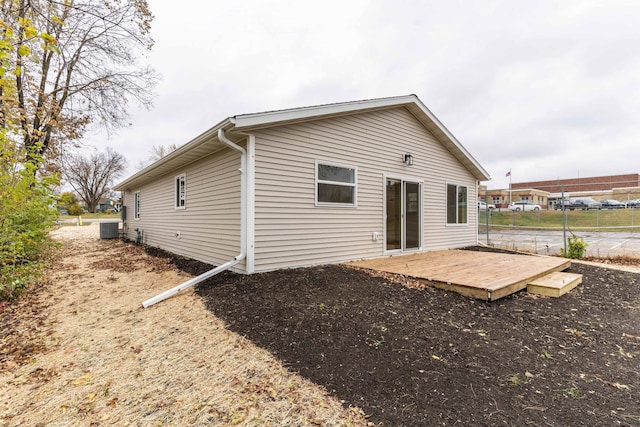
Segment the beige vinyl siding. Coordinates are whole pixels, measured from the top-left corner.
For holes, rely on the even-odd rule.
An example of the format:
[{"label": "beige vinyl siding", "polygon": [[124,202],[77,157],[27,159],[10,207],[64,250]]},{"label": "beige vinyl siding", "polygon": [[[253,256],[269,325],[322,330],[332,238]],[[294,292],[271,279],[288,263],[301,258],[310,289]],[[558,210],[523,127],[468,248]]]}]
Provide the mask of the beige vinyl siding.
[{"label": "beige vinyl siding", "polygon": [[[137,188],[131,188],[124,196],[124,202],[127,207],[127,215],[126,232],[129,239],[135,239],[135,228],[144,230],[144,243],[181,255],[216,265],[227,262],[240,252],[240,175],[238,171],[240,164],[240,154],[228,149],[216,153]],[[185,208],[175,209],[175,177],[184,173],[186,177],[186,201]],[[134,219],[133,199],[135,191],[140,191],[140,219]],[[244,271],[244,263],[236,265],[237,270]],[[176,237],[176,233],[180,233],[180,238]]]},{"label": "beige vinyl siding", "polygon": [[[256,131],[255,258],[255,271],[264,271],[286,267],[338,262],[384,255],[385,176],[423,180],[423,219],[424,225],[423,248],[427,250],[466,246],[476,243],[476,180],[404,107],[260,130]],[[357,167],[357,207],[337,207],[315,206],[315,160]],[[446,183],[468,186],[468,224],[451,226],[446,224]],[[408,167],[401,160],[404,153],[412,153],[415,165]],[[372,241],[372,232],[380,233],[379,241]]]}]

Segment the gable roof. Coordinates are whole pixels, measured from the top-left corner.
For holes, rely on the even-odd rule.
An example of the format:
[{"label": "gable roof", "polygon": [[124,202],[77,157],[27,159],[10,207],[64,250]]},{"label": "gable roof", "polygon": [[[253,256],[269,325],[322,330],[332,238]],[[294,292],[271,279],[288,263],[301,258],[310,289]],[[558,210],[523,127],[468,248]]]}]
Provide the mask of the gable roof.
[{"label": "gable roof", "polygon": [[218,129],[223,129],[231,139],[239,140],[252,130],[263,128],[366,112],[393,108],[404,107],[433,134],[438,141],[480,181],[486,181],[490,179],[489,175],[479,163],[420,100],[417,95],[410,95],[321,105],[232,116],[222,121],[176,150],[113,187],[119,191],[126,190],[163,175],[221,149],[225,147],[217,138]]}]

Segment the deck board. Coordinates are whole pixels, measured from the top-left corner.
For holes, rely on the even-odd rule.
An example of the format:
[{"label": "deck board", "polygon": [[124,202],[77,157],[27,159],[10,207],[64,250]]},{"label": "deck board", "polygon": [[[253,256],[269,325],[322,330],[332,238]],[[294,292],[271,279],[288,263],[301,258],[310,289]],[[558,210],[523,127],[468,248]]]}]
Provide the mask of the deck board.
[{"label": "deck board", "polygon": [[528,283],[550,273],[564,270],[570,266],[570,261],[564,258],[458,250],[446,250],[442,251],[425,252],[352,262],[351,266],[414,277],[439,288],[452,290],[465,295],[486,300],[495,300],[526,288]]},{"label": "deck board", "polygon": [[530,282],[527,287],[528,292],[557,298],[565,294],[583,282],[581,274],[558,272],[554,272]]}]

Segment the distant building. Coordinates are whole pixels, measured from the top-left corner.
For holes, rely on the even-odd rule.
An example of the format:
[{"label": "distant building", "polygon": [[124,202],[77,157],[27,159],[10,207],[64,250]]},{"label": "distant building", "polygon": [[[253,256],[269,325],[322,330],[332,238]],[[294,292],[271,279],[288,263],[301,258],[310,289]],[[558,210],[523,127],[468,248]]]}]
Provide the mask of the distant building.
[{"label": "distant building", "polygon": [[564,186],[564,192],[586,192],[611,191],[617,188],[636,188],[640,187],[640,174],[626,174],[622,175],[613,175],[607,176],[561,179],[512,183],[511,190],[520,189],[533,188],[543,190],[552,193],[561,193]]},{"label": "distant building", "polygon": [[113,199],[107,198],[101,198],[96,208],[97,212],[119,212],[121,205],[119,201]]},{"label": "distant building", "polygon": [[[540,205],[544,208],[553,208],[558,200],[562,199],[564,191],[564,198],[591,197],[597,200],[614,199],[624,203],[630,200],[640,199],[640,174],[627,174],[603,176],[535,181],[511,183],[511,189],[486,190],[489,202],[502,207],[507,207],[509,200],[514,201],[527,200]],[[480,200],[484,200],[484,192],[479,192]]]},{"label": "distant building", "polygon": [[505,189],[487,190],[485,186],[480,186],[479,191],[479,196],[480,200],[485,201],[485,192],[487,196],[487,203],[494,204],[498,209],[507,208],[511,202],[523,201],[527,201],[531,203],[540,205],[545,210],[548,205],[549,192],[540,190],[533,188],[525,188],[514,190]]}]

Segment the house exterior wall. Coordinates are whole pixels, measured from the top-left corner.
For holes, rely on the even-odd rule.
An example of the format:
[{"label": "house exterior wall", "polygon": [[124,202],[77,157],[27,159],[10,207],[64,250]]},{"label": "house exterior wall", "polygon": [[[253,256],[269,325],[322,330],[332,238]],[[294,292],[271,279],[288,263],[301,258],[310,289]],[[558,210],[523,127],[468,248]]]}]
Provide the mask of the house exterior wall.
[{"label": "house exterior wall", "polygon": [[[252,131],[256,137],[255,152],[255,271],[265,271],[287,267],[339,262],[385,255],[385,177],[422,180],[423,232],[423,250],[433,250],[466,246],[477,243],[476,222],[476,180],[405,108],[397,108]],[[317,160],[357,167],[357,207],[337,207],[315,206],[315,164]],[[446,187],[448,183],[468,187],[468,223],[463,225],[446,225]],[[401,159],[405,153],[412,153],[414,161],[413,166],[406,166]],[[372,238],[372,232],[379,232],[380,238],[375,242]]]},{"label": "house exterior wall", "polygon": [[[137,228],[143,231],[143,243],[184,256],[217,265],[228,261],[240,252],[240,175],[238,171],[240,164],[240,155],[230,149],[224,149],[152,181],[137,188],[131,188],[123,193],[124,204],[127,208],[125,230],[127,238],[135,240]],[[175,184],[176,177],[185,173],[186,183],[186,200],[184,209],[177,209],[175,199],[176,195]],[[140,219],[134,219],[134,193],[140,191]],[[237,270],[244,271],[244,262],[236,266]]]}]

